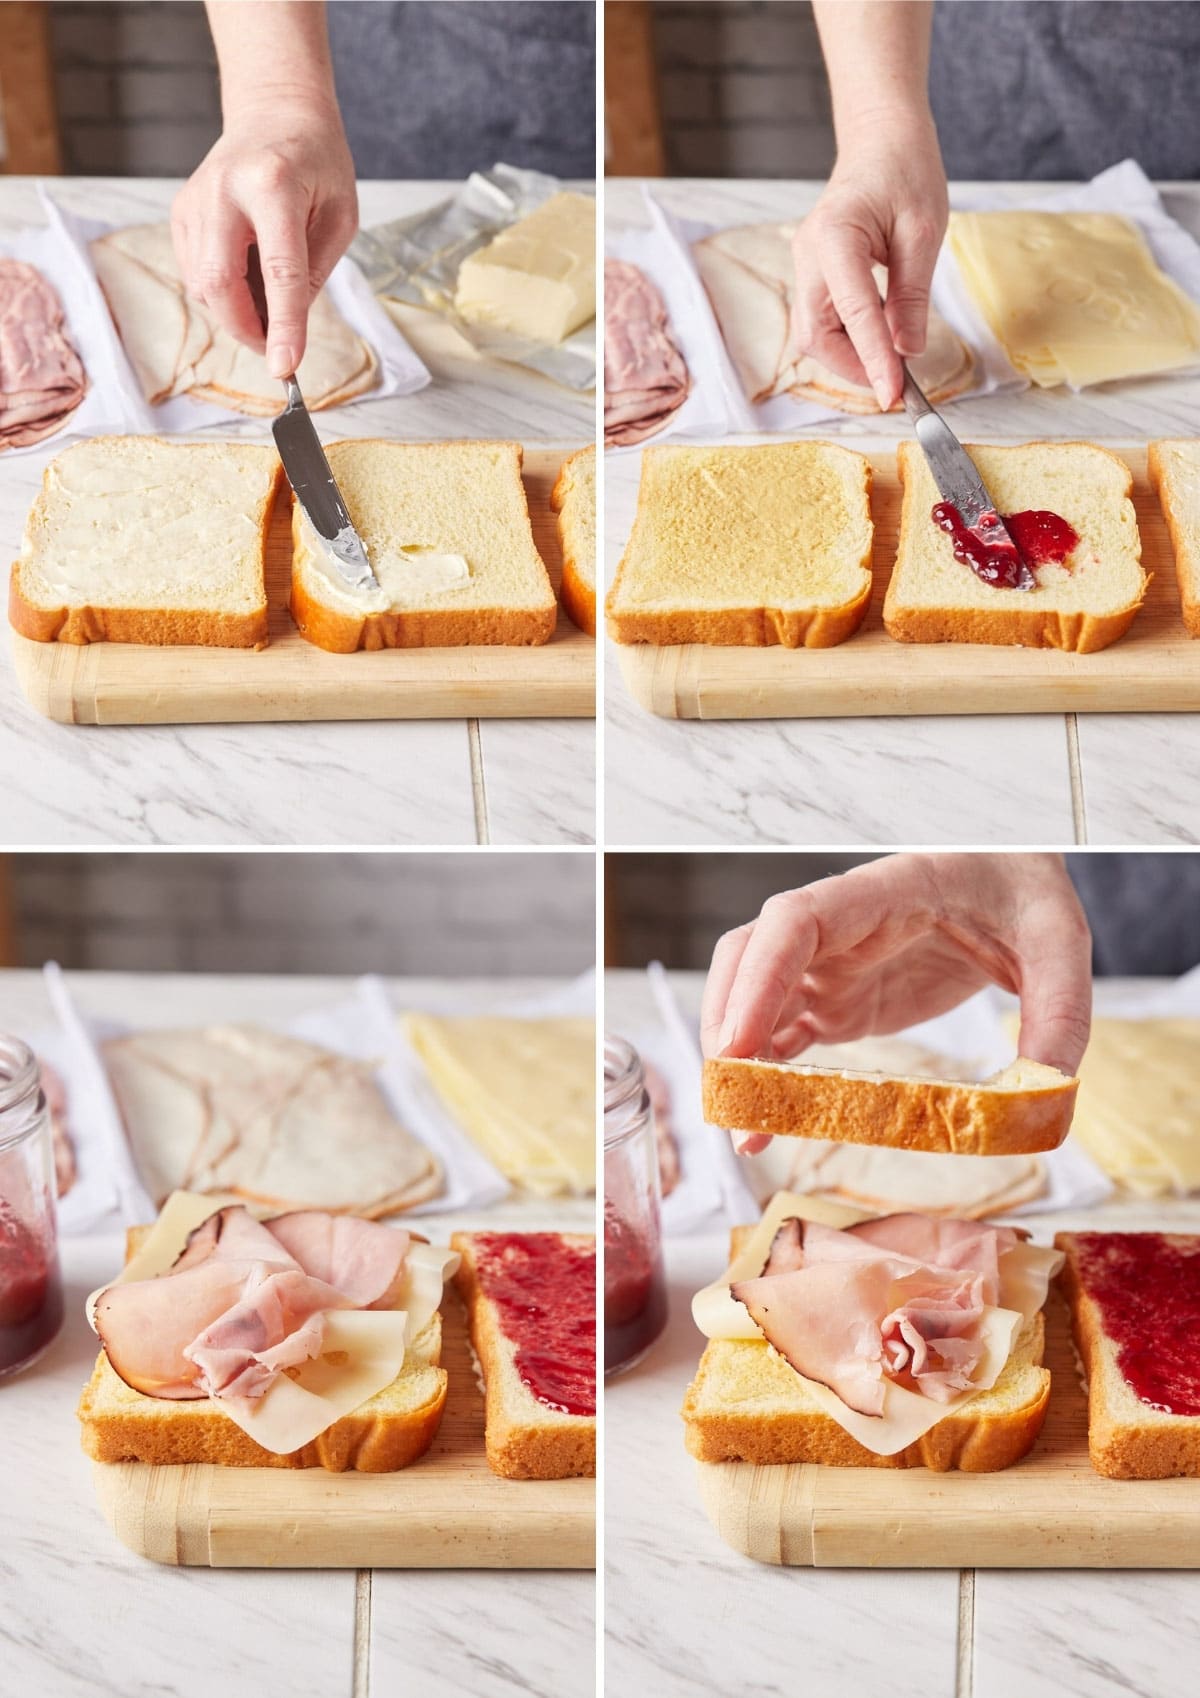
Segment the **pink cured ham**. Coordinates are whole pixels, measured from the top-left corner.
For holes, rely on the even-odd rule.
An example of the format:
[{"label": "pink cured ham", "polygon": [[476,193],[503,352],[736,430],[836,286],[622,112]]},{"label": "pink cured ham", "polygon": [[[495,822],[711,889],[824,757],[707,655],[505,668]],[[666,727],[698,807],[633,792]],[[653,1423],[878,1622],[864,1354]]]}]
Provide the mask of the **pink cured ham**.
[{"label": "pink cured ham", "polygon": [[690,382],[686,364],[672,337],[666,307],[656,287],[637,267],[618,260],[605,261],[605,446],[630,446],[656,433],[689,395]]},{"label": "pink cured ham", "polygon": [[867,1415],[882,1416],[887,1380],[944,1403],[970,1387],[984,1350],[981,1325],[985,1306],[998,1301],[1000,1256],[1022,1237],[1015,1229],[908,1214],[867,1221],[843,1230],[795,1219],[782,1223],[760,1276],[734,1283],[731,1289],[770,1344],[802,1375],[829,1387],[852,1409]]},{"label": "pink cured ham", "polygon": [[82,400],[88,387],[81,360],[67,337],[62,307],[51,285],[35,268],[15,259],[0,257],[0,449],[32,444],[57,431]]},{"label": "pink cured ham", "polygon": [[326,1313],[339,1309],[382,1307],[392,1302],[403,1275],[410,1235],[376,1223],[311,1210],[260,1223],[241,1205],[218,1210],[193,1231],[171,1270],[157,1278],[119,1283],[102,1291],[95,1304],[95,1326],[112,1367],[132,1388],[152,1396],[173,1399],[262,1395],[280,1373],[320,1354]]}]

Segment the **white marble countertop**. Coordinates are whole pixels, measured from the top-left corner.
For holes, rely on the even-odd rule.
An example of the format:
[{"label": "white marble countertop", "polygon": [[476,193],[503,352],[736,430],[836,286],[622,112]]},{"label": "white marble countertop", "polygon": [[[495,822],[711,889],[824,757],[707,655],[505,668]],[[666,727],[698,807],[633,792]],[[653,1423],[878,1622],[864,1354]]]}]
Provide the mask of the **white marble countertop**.
[{"label": "white marble countertop", "polygon": [[[1059,1698],[1107,1698],[1183,1690],[1193,1670],[1200,1573],[1112,1571],[781,1569],[754,1564],[725,1545],[704,1514],[678,1413],[701,1350],[691,1318],[689,1299],[727,1263],[727,1239],[706,1235],[667,1243],[671,1312],[667,1330],[644,1362],[606,1383],[606,1682],[610,1691],[652,1690],[661,1698],[691,1698],[696,1692],[752,1692],[765,1698],[791,1698],[800,1689],[816,1693],[886,1692],[897,1698]],[[619,1032],[651,1029],[658,1022],[644,973],[609,970],[605,982],[607,1029]],[[1161,1216],[1162,1205],[1111,1203],[1089,1213],[1087,1221],[1151,1227]],[[682,1009],[698,1016],[702,973],[669,975]],[[1080,1222],[1077,1216],[1036,1215],[1025,1220],[1041,1240]],[[1171,1220],[1200,1231],[1200,1200],[1170,1204]],[[1129,986],[1128,981],[1101,981],[1095,989],[1098,1009]]]},{"label": "white marble countertop", "polygon": [[[469,1691],[476,1698],[592,1698],[595,1577],[587,1572],[244,1570],[163,1567],[138,1558],[117,1542],[95,1503],[89,1462],[80,1449],[74,1410],[95,1356],[95,1340],[83,1317],[83,1300],[121,1261],[119,1233],[65,1240],[63,1250],[68,1318],[57,1341],[36,1365],[0,1385],[0,1687],[39,1698],[211,1698],[213,1692],[283,1694],[300,1698],[416,1692],[438,1698]],[[294,1015],[339,999],[348,982],[336,979],[71,973],[68,982],[82,1010],[137,1025]],[[0,1030],[31,1033],[53,1021],[39,973],[0,972]],[[488,1212],[488,1222],[529,1228],[595,1225],[592,1202],[535,1203],[512,1200]],[[550,988],[551,980],[457,980],[467,994],[528,995]],[[392,980],[398,1000],[418,1002],[446,981]],[[441,1215],[426,1218],[437,1238],[480,1220]]]},{"label": "white marble countertop", "polygon": [[[29,708],[12,674],[5,637],[0,665],[0,847],[147,845],[391,845],[588,843],[595,832],[595,727],[591,720],[480,720],[270,723],[241,725],[74,727],[52,723]],[[567,448],[594,439],[595,401],[523,369],[482,360],[448,324],[419,309],[398,306],[396,320],[432,373],[433,383],[414,396],[361,402],[315,415],[321,437],[388,435],[413,439],[497,436]],[[178,185],[170,180],[56,179],[49,186],[68,210],[118,223],[162,217]],[[5,562],[17,555],[27,509],[59,444],[51,442],[31,454],[0,456],[0,533]],[[445,197],[451,185],[425,182],[363,182],[358,190],[363,227],[412,213]],[[0,177],[0,236],[42,220],[33,179]],[[269,421],[246,419],[205,434],[269,440]]]},{"label": "white marble countertop", "polygon": [[[743,844],[1043,844],[1164,845],[1200,843],[1200,714],[1032,715],[686,722],[657,719],[636,706],[627,694],[610,646],[606,659],[605,842],[612,845]],[[957,401],[945,410],[954,429],[966,440],[1072,437],[1119,442],[1198,433],[1200,375],[1109,386],[1076,395],[1063,391],[1028,391]],[[651,185],[669,211],[717,226],[802,215],[822,185],[806,182],[671,179]],[[610,581],[632,523],[640,458],[637,450],[605,455],[606,562]],[[610,229],[646,222],[639,180],[613,179],[606,184],[605,218]],[[1200,236],[1200,184],[1176,184],[1163,190],[1169,212]],[[897,417],[810,428],[803,434],[904,436],[907,422]],[[972,185],[1016,199],[1048,191],[1052,185]]]}]

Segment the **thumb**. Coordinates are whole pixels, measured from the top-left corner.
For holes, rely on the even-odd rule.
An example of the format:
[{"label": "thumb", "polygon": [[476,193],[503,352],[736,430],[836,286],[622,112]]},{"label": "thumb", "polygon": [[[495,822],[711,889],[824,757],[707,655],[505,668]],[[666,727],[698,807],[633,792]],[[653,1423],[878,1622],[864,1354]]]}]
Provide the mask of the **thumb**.
[{"label": "thumb", "polygon": [[1034,961],[1022,964],[1020,991],[1020,1023],[1019,1052],[1024,1058],[1050,1065],[1072,1076],[1077,1072],[1089,1039],[1092,1001],[1091,962],[1091,938],[1085,921],[1067,934],[1044,940],[1049,946]]}]

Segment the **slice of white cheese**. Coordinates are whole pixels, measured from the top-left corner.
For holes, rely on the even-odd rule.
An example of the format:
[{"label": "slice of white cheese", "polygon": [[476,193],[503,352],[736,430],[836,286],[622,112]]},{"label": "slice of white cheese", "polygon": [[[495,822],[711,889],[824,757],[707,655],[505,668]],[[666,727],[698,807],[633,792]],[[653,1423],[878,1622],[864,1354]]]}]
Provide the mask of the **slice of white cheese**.
[{"label": "slice of white cheese", "polygon": [[495,327],[540,343],[557,343],[596,315],[596,201],[589,196],[562,190],[467,258],[460,267],[454,307],[467,322]]},{"label": "slice of white cheese", "polygon": [[[1000,1307],[986,1306],[981,1324],[983,1356],[972,1388],[943,1403],[885,1380],[883,1415],[871,1417],[852,1410],[828,1387],[799,1374],[808,1395],[865,1449],[879,1455],[892,1455],[912,1444],[979,1391],[989,1389],[999,1379],[1022,1327],[1044,1306],[1050,1278],[1063,1266],[1063,1253],[1022,1244],[1000,1257]],[[697,1328],[709,1338],[739,1340],[770,1348],[744,1306],[731,1296],[730,1284],[760,1275],[779,1225],[792,1217],[842,1229],[872,1217],[865,1212],[822,1199],[780,1193],[772,1199],[761,1220],[722,1277],[695,1295],[691,1309]]]},{"label": "slice of white cheese", "polygon": [[[262,1447],[276,1454],[288,1454],[305,1446],[335,1422],[390,1385],[402,1369],[407,1349],[440,1308],[445,1280],[456,1273],[461,1257],[454,1251],[414,1241],[409,1247],[395,1309],[331,1311],[326,1315],[321,1354],[288,1375],[281,1373],[260,1398],[231,1397],[209,1400]],[[227,1200],[177,1191],[168,1198],[143,1243],[110,1285],[160,1277],[168,1272],[185,1246],[188,1235]],[[86,1310],[93,1331],[95,1301],[107,1285],[88,1296]],[[260,1219],[270,1211],[250,1209]]]}]

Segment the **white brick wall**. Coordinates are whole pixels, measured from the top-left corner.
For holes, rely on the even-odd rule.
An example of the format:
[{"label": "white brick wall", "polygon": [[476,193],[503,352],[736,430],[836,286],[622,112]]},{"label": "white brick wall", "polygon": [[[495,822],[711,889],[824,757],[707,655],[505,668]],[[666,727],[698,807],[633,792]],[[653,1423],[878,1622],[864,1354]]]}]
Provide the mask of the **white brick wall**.
[{"label": "white brick wall", "polygon": [[822,178],[833,164],[834,146],[827,86],[811,5],[800,0],[654,0],[654,29],[669,171],[675,175]]},{"label": "white brick wall", "polygon": [[55,0],[49,7],[65,173],[164,176],[189,175],[220,134],[219,95],[215,59],[203,7],[197,0],[97,0]]},{"label": "white brick wall", "polygon": [[51,957],[68,966],[115,969],[448,975],[575,973],[594,961],[594,858],[589,854],[462,854],[21,854],[10,857],[19,965],[38,966]]}]

